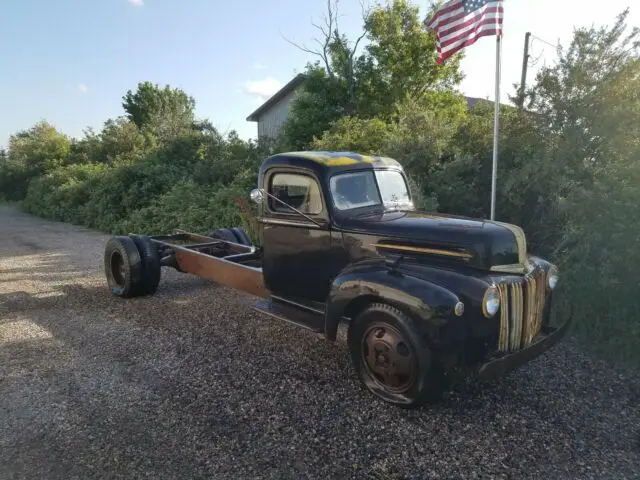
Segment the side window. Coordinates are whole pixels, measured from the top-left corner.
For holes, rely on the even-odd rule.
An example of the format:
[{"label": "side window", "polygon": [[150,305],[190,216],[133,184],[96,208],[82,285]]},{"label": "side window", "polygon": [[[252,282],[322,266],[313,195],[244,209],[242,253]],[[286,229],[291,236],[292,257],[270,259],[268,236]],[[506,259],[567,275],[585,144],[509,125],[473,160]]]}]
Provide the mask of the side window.
[{"label": "side window", "polygon": [[[286,173],[277,173],[271,178],[270,193],[287,204],[306,214],[319,214],[322,210],[322,201],[319,187],[316,181],[312,178],[305,175]],[[272,211],[284,213],[295,213],[289,208],[272,198],[269,198],[269,207]]]}]

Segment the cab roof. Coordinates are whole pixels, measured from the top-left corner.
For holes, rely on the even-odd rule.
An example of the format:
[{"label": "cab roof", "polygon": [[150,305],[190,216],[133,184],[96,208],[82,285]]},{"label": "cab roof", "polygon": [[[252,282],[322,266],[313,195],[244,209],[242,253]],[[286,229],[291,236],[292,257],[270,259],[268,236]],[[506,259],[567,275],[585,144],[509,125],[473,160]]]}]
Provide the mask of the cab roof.
[{"label": "cab roof", "polygon": [[402,170],[401,164],[392,158],[382,156],[364,155],[358,153],[345,151],[301,151],[297,152],[288,152],[276,154],[269,157],[264,161],[261,167],[261,173],[265,172],[268,168],[278,165],[288,165],[309,168],[321,174],[333,173],[337,171],[359,169],[372,169],[376,167],[394,167]]}]

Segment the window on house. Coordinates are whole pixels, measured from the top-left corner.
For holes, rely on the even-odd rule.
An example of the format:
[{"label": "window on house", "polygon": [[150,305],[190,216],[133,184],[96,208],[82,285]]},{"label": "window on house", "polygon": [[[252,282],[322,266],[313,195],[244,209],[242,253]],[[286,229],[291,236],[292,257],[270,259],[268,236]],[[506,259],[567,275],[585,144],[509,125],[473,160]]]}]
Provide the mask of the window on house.
[{"label": "window on house", "polygon": [[[306,214],[319,214],[322,210],[322,199],[318,183],[312,178],[305,175],[285,173],[276,173],[271,180],[270,194],[274,196],[283,202]],[[295,214],[295,212],[281,203],[269,197],[269,206],[272,211]]]}]

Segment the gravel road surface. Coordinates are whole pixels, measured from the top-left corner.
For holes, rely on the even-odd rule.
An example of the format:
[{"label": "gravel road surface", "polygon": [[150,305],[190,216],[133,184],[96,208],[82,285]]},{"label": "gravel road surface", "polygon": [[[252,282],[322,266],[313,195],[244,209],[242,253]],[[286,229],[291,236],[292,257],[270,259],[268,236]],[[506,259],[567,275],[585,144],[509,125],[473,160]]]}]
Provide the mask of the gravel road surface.
[{"label": "gravel road surface", "polygon": [[439,405],[407,412],[379,402],[359,384],[351,368],[342,330],[338,343],[332,345],[319,336],[251,311],[252,297],[165,268],[158,295],[125,301],[112,296],[105,285],[101,256],[107,236],[83,228],[45,221],[0,205],[0,479],[177,478],[464,478],[609,479],[640,478],[640,374],[618,371],[583,354],[569,340],[497,383],[454,388]]}]

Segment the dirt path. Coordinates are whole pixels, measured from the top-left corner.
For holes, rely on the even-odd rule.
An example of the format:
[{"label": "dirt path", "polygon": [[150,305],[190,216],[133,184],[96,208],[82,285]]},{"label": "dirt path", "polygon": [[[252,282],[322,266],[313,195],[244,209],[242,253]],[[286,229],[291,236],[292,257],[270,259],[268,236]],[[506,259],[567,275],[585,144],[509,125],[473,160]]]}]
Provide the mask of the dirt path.
[{"label": "dirt path", "polygon": [[105,286],[101,255],[107,237],[78,227],[41,220],[0,205],[0,479],[12,478],[323,478],[640,478],[640,375],[629,378],[578,353],[568,341],[502,381],[487,386],[453,390],[439,406],[408,412],[379,403],[358,384],[351,368],[343,337],[335,346],[321,337],[251,312],[251,297],[166,269],[157,296],[124,301],[111,296]]}]

